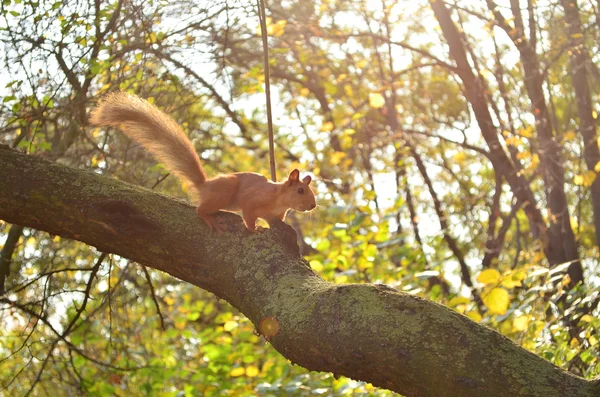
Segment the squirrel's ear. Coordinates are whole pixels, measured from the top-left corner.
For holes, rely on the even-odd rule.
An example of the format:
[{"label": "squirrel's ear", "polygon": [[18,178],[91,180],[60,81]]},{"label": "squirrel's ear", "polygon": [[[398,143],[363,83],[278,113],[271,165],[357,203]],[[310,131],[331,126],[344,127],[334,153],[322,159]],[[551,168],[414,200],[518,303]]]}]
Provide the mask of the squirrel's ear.
[{"label": "squirrel's ear", "polygon": [[306,183],[304,184],[309,185],[312,179],[311,178],[308,174],[307,176],[306,176],[302,179],[303,183]]},{"label": "squirrel's ear", "polygon": [[293,169],[295,170],[291,171],[288,177],[288,183],[291,184],[299,180],[299,170],[297,169]]}]

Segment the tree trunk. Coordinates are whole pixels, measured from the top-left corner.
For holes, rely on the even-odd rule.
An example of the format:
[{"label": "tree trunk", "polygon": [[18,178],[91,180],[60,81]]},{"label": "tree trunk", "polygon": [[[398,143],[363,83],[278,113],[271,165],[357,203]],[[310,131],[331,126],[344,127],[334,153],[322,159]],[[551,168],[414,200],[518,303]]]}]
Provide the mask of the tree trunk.
[{"label": "tree trunk", "polygon": [[543,90],[543,79],[538,58],[534,48],[525,37],[524,26],[518,0],[511,0],[511,7],[515,21],[516,28],[507,32],[519,51],[524,74],[524,81],[531,105],[532,112],[536,121],[536,128],[538,135],[540,164],[543,171],[547,201],[547,206],[550,212],[549,241],[549,248],[552,252],[550,261],[552,266],[573,261],[568,270],[573,285],[583,281],[583,269],[578,257],[577,246],[571,225],[568,204],[564,187],[564,171],[560,154],[560,146],[556,141],[550,115]]},{"label": "tree trunk", "polygon": [[445,307],[382,285],[360,284],[335,284],[326,282],[313,272],[298,252],[294,230],[281,223],[262,235],[248,234],[238,216],[225,214],[229,231],[221,236],[210,233],[207,227],[196,215],[193,207],[151,191],[92,173],[62,166],[0,146],[0,219],[87,243],[103,251],[129,258],[205,289],[226,300],[247,316],[278,351],[293,362],[310,370],[332,372],[411,396],[590,396],[600,395],[600,381],[587,381],[568,373],[520,347],[507,338]]},{"label": "tree trunk", "polygon": [[[570,38],[573,42],[573,46],[570,51],[570,69],[572,81],[575,92],[578,113],[580,126],[579,130],[584,140],[584,158],[588,170],[594,170],[596,165],[600,160],[600,151],[598,146],[596,130],[596,122],[593,116],[593,110],[586,67],[592,63],[588,52],[585,46],[578,5],[576,0],[561,0],[564,10]],[[596,235],[596,244],[600,248],[600,178],[596,178],[591,187],[593,218]]]},{"label": "tree trunk", "polygon": [[[465,95],[471,106],[476,119],[490,150],[490,159],[496,172],[503,176],[510,186],[513,193],[519,201],[525,203],[524,210],[528,217],[533,237],[542,241],[544,253],[551,267],[565,262],[574,255],[577,260],[574,237],[570,224],[564,191],[562,187],[564,178],[561,165],[551,164],[553,170],[558,166],[557,176],[551,179],[553,184],[549,187],[548,204],[557,219],[561,216],[560,221],[552,223],[549,230],[545,223],[536,200],[527,181],[516,169],[500,144],[498,137],[498,132],[495,126],[488,107],[488,102],[481,82],[474,74],[468,61],[465,49],[458,30],[451,17],[450,12],[443,1],[430,0],[431,6],[449,46],[450,55],[456,63],[458,74],[465,87]],[[578,260],[569,267],[569,273],[573,283],[584,280],[581,264]],[[552,151],[545,154],[546,159],[555,158],[556,150],[552,144],[554,140],[546,140],[542,149]],[[562,241],[559,237],[564,233],[565,237]],[[569,255],[565,254],[567,247]],[[538,106],[537,101],[533,105]]]}]

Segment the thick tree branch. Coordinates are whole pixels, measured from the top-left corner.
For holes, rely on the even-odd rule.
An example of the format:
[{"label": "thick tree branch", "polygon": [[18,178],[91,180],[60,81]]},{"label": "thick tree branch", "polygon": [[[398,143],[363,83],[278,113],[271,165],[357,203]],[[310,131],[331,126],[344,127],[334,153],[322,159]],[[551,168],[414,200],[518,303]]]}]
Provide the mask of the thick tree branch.
[{"label": "thick tree branch", "polygon": [[327,371],[365,381],[411,396],[595,396],[600,395],[600,381],[588,381],[565,372],[500,335],[443,306],[380,285],[360,284],[338,285],[326,282],[313,272],[297,253],[296,237],[289,227],[281,225],[261,235],[248,235],[237,215],[226,215],[229,231],[221,236],[211,235],[191,206],[150,191],[89,172],[68,168],[0,146],[0,219],[75,239],[168,273],[222,297],[248,316],[264,335],[270,331],[263,326],[266,318],[279,329],[268,338],[275,348],[294,363],[315,371]]}]

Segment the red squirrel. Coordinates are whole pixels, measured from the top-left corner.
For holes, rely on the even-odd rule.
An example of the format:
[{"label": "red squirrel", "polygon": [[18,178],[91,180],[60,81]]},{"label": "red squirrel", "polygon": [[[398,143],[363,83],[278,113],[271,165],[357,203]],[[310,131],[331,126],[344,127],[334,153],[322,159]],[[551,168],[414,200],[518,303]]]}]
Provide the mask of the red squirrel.
[{"label": "red squirrel", "polygon": [[240,172],[219,175],[208,179],[194,147],[181,128],[173,119],[145,100],[134,95],[118,92],[106,96],[91,113],[91,125],[119,127],[127,136],[140,144],[182,181],[190,183],[192,192],[198,202],[197,213],[211,229],[219,234],[225,231],[223,221],[214,214],[220,210],[241,211],[246,228],[252,232],[258,232],[255,223],[258,217],[270,222],[276,219],[284,220],[288,209],[306,212],[313,210],[316,206],[316,198],[310,187],[311,177],[306,175],[301,181],[299,170],[293,169],[285,182],[272,182],[262,175],[250,172]]}]

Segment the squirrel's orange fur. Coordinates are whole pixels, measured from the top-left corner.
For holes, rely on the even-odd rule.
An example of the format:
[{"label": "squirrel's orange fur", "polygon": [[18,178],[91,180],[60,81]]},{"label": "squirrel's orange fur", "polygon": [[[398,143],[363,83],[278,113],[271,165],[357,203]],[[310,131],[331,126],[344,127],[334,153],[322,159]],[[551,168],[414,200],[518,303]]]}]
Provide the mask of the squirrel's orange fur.
[{"label": "squirrel's orange fur", "polygon": [[255,222],[258,217],[270,222],[276,219],[284,220],[287,210],[310,211],[316,207],[316,199],[310,187],[311,177],[307,176],[300,180],[298,170],[293,170],[285,182],[272,182],[259,173],[243,172],[221,175],[208,179],[192,144],[177,123],[167,115],[148,102],[134,95],[117,92],[106,96],[92,113],[91,124],[119,127],[127,136],[136,141],[151,153],[179,178],[189,183],[199,203],[197,212],[210,228],[220,233],[224,231],[223,226],[214,214],[219,210],[242,211],[243,219],[248,230],[256,232]]}]

